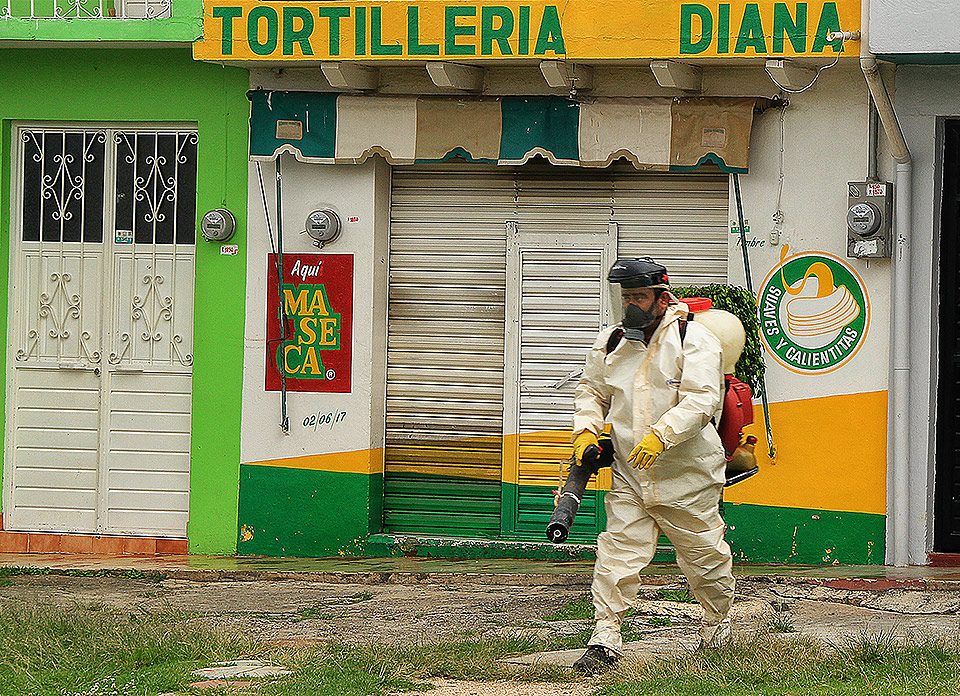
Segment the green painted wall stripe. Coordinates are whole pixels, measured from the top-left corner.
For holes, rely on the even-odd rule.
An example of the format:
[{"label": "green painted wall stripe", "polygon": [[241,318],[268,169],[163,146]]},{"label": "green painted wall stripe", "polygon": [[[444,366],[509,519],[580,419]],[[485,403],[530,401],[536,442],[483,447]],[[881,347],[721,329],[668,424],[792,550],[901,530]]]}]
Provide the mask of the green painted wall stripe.
[{"label": "green painted wall stripe", "polygon": [[199,133],[197,217],[213,207],[228,207],[237,216],[240,256],[219,256],[219,246],[197,241],[193,386],[193,420],[189,536],[191,552],[232,553],[236,550],[236,529],[245,300],[245,243],[247,188],[247,70],[194,62],[189,49],[57,49],[0,49],[0,94],[17,95],[0,103],[3,139],[1,153],[3,190],[0,205],[0,314],[5,332],[9,275],[11,121],[195,123]]},{"label": "green painted wall stripe", "polygon": [[376,505],[370,505],[371,497],[382,489],[382,476],[262,466],[241,465],[238,551],[242,554],[313,557],[336,555],[362,555],[369,532],[371,517],[375,516]]},{"label": "green painted wall stripe", "polygon": [[817,564],[883,564],[885,548],[885,515],[725,503],[724,517],[728,525],[727,539],[733,549],[736,562],[759,562]]},{"label": "green painted wall stripe", "polygon": [[[441,544],[426,542],[400,548],[392,543],[390,533],[378,534],[380,496],[384,483],[381,475],[349,474],[247,465],[241,466],[240,539],[239,552],[247,554],[320,556],[344,553],[355,555],[414,555],[475,558],[556,558],[573,552],[547,546],[544,531],[550,507],[531,513],[525,525],[512,534],[498,534],[465,536],[477,542]],[[883,564],[885,517],[879,515],[726,503],[723,512],[729,526],[727,537],[738,563],[849,564]],[[597,531],[604,524],[601,504],[597,511],[602,516],[598,524],[591,521],[589,514],[579,519],[572,543],[595,543]],[[518,496],[535,495],[545,500],[551,490],[547,487],[521,487],[503,484],[503,501],[516,501]],[[459,536],[429,521],[418,530],[401,532],[413,536]],[[544,546],[517,547],[498,545],[498,540],[544,542]],[[672,556],[664,551],[655,560],[668,563]],[[332,505],[328,496],[336,493],[337,505]],[[660,546],[667,546],[667,540],[661,537]]]}]

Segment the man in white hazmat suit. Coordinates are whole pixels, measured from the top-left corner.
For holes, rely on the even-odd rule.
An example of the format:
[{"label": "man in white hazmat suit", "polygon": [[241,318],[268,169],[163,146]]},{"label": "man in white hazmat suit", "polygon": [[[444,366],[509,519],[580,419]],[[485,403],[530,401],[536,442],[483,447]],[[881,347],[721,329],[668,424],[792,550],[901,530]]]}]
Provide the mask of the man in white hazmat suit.
[{"label": "man in white hazmat suit", "polygon": [[607,529],[599,535],[592,589],[596,626],[584,655],[574,664],[574,669],[593,674],[615,663],[622,654],[621,622],[637,597],[640,571],[652,560],[661,530],[674,545],[677,561],[704,613],[700,645],[718,648],[730,635],[728,615],[735,594],[731,551],[724,539],[725,526],[718,509],[724,477],[725,458],[721,440],[711,419],[719,420],[723,382],[720,341],[707,329],[688,319],[687,307],[670,295],[667,269],[649,258],[617,260],[607,276],[623,306],[623,323],[601,332],[587,358],[585,370],[576,390],[573,440],[577,464],[596,455],[597,437],[610,423],[615,453],[612,487],[605,499]]}]

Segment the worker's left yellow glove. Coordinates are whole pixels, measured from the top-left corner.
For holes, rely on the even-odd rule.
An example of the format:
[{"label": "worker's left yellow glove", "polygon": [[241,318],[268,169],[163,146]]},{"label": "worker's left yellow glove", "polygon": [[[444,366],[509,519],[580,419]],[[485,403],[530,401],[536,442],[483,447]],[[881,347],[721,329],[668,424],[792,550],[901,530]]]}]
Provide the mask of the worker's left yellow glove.
[{"label": "worker's left yellow glove", "polygon": [[664,445],[657,435],[651,432],[644,437],[631,452],[628,458],[628,462],[632,463],[636,469],[645,469],[649,468],[664,450]]}]

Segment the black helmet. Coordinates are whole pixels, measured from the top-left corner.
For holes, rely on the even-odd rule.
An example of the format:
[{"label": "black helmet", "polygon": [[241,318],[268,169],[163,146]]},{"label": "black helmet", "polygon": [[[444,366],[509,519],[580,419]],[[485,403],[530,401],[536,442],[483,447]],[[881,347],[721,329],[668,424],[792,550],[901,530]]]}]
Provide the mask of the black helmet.
[{"label": "black helmet", "polygon": [[665,267],[657,263],[651,257],[640,257],[638,258],[621,258],[617,260],[608,273],[608,281],[628,288],[657,287],[669,287],[669,276]]}]

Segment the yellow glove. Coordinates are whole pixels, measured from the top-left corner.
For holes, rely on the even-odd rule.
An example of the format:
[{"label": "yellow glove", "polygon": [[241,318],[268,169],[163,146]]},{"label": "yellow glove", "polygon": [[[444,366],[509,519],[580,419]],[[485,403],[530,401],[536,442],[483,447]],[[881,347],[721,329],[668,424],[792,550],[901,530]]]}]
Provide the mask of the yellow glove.
[{"label": "yellow glove", "polygon": [[649,468],[664,450],[664,445],[657,435],[651,432],[644,436],[640,442],[632,451],[628,459],[637,469],[645,469]]},{"label": "yellow glove", "polygon": [[591,446],[599,446],[597,436],[589,430],[585,430],[575,437],[574,444],[574,452],[575,460],[577,465],[582,465],[583,457],[587,448]]}]

